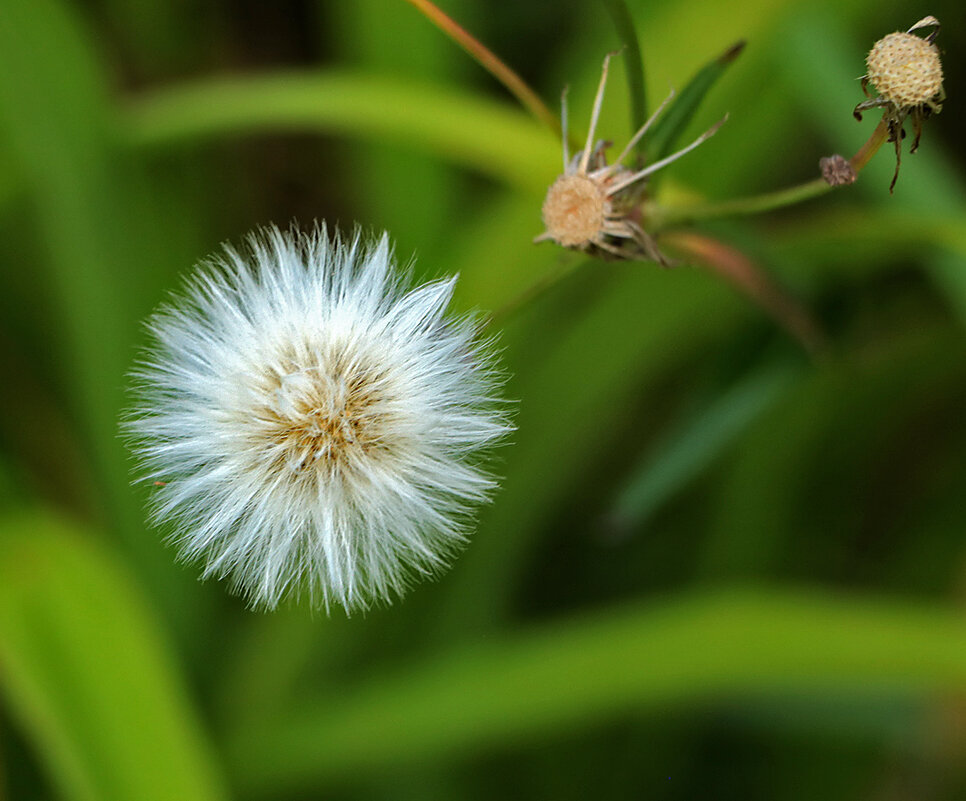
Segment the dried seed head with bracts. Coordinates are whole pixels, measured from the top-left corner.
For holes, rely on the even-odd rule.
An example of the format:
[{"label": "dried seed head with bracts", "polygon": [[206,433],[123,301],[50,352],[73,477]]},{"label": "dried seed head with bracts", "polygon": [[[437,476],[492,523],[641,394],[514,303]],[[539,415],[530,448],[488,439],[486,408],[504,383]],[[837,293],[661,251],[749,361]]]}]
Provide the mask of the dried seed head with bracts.
[{"label": "dried seed head with bracts", "polygon": [[611,142],[594,139],[603,99],[611,54],[605,56],[593,109],[585,147],[570,158],[568,146],[566,89],[562,97],[563,161],[564,171],[549,188],[541,211],[545,230],[534,242],[553,241],[562,246],[600,257],[627,260],[649,260],[668,264],[653,238],[642,226],[641,205],[646,189],[646,178],[699,146],[716,132],[727,116],[683,149],[636,171],[622,165],[631,151],[652,126],[673,97],[673,90],[657,110],[632,137],[613,164],[607,164],[605,153]]},{"label": "dried seed head with bracts", "polygon": [[[934,16],[927,16],[916,23],[904,33],[896,32],[889,34],[878,41],[867,56],[867,74],[861,78],[863,91],[869,99],[857,105],[852,114],[861,121],[863,111],[878,108],[884,108],[884,119],[889,127],[889,141],[895,143],[896,169],[890,188],[890,193],[895,186],[901,159],[901,141],[904,135],[903,124],[908,116],[913,122],[914,138],[910,153],[915,153],[919,145],[923,121],[933,113],[940,113],[945,97],[942,68],[935,40],[940,30],[940,23]],[[916,36],[914,31],[933,27],[933,32],[924,37]],[[870,83],[876,88],[879,96],[872,98],[867,88]]]}]

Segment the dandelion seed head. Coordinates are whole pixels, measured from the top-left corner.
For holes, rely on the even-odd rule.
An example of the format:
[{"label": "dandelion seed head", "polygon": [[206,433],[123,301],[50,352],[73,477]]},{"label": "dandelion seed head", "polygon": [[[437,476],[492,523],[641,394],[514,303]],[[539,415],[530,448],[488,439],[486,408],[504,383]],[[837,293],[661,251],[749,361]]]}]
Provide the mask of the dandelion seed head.
[{"label": "dandelion seed head", "polygon": [[411,289],[394,268],[387,237],[367,245],[358,234],[349,242],[329,240],[323,228],[308,234],[268,228],[250,236],[245,252],[229,248],[203,265],[182,299],[160,310],[150,322],[155,348],[137,372],[139,404],[127,426],[147,479],[161,483],[154,495],[153,519],[174,526],[173,538],[183,558],[204,564],[204,575],[223,577],[253,605],[272,609],[286,596],[307,595],[313,604],[358,609],[399,596],[415,577],[438,573],[465,540],[469,512],[491,494],[495,482],[479,465],[481,452],[509,431],[496,391],[499,382],[490,353],[471,320],[446,315],[455,280],[442,280]]}]

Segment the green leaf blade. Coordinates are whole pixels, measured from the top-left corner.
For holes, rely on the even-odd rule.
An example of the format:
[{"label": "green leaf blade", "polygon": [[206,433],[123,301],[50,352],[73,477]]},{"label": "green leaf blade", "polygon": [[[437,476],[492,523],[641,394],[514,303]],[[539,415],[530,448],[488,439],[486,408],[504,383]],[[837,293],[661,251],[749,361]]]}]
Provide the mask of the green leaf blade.
[{"label": "green leaf blade", "polygon": [[499,181],[531,192],[541,192],[556,175],[560,149],[551,134],[523,113],[496,102],[471,98],[455,90],[388,77],[347,72],[279,72],[241,78],[209,79],[167,89],[143,96],[129,106],[124,132],[133,146],[148,148],[207,137],[283,130],[332,132],[406,144],[477,170]]},{"label": "green leaf blade", "polygon": [[[603,0],[605,6],[614,23],[616,31],[624,49],[626,71],[631,110],[632,135],[643,126],[647,116],[647,107],[644,62],[636,29],[628,8],[624,0]],[[638,149],[642,149],[644,144],[639,142]]]},{"label": "green leaf blade", "polygon": [[556,736],[640,711],[738,693],[841,692],[844,688],[928,699],[933,692],[966,687],[966,626],[956,610],[872,598],[844,600],[812,591],[736,590],[689,595],[659,605],[643,604],[555,624],[518,636],[455,649],[429,662],[374,679],[352,691],[308,703],[264,729],[239,732],[229,748],[233,766],[254,796],[313,786],[388,765],[439,761],[519,742]]},{"label": "green leaf blade", "polygon": [[66,524],[46,515],[8,515],[0,520],[0,689],[15,718],[35,746],[65,798],[77,801],[90,799],[214,801],[226,797],[208,746],[157,632],[157,626],[135,586],[108,554]]},{"label": "green leaf blade", "polygon": [[742,52],[745,46],[745,41],[738,41],[722,54],[706,64],[698,71],[664,113],[655,123],[652,132],[646,138],[647,160],[652,163],[670,155],[697,111],[700,105],[710,90]]},{"label": "green leaf blade", "polygon": [[788,363],[766,364],[744,377],[694,414],[681,421],[655,450],[647,455],[634,471],[615,499],[611,514],[614,524],[623,530],[645,524],[664,502],[696,476],[719,454],[738,438],[749,425],[792,385],[800,370]]}]

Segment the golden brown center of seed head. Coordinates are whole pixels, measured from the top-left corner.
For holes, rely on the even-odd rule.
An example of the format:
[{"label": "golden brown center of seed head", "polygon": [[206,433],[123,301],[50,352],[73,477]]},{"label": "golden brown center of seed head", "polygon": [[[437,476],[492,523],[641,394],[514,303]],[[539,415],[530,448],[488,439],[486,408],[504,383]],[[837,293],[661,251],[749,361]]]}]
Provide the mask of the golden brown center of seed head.
[{"label": "golden brown center of seed head", "polygon": [[603,187],[587,176],[581,175],[562,175],[550,186],[542,208],[543,222],[550,237],[561,245],[571,247],[587,244],[595,238],[603,226],[607,207],[607,199]]},{"label": "golden brown center of seed head", "polygon": [[338,476],[349,476],[362,460],[372,461],[392,458],[393,450],[386,434],[392,426],[384,379],[357,365],[336,360],[325,367],[310,367],[266,375],[259,396],[260,400],[249,412],[250,457],[260,459],[268,459],[274,468],[315,481],[327,482]]},{"label": "golden brown center of seed head", "polygon": [[884,98],[900,108],[920,105],[932,99],[941,91],[943,75],[937,46],[914,34],[897,32],[887,35],[876,43],[867,58],[868,78]]}]

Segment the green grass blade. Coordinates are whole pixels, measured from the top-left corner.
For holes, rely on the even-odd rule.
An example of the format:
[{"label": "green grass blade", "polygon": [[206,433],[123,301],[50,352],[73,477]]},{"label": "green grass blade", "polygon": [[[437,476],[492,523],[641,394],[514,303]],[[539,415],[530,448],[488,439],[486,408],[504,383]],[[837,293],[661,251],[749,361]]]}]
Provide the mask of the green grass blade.
[{"label": "green grass blade", "polygon": [[461,91],[394,78],[353,73],[304,73],[290,72],[243,78],[213,79],[162,90],[139,98],[128,108],[129,137],[140,147],[155,147],[205,137],[285,130],[310,131],[368,137],[412,146],[476,170],[509,185],[533,191],[546,188],[558,172],[559,146],[552,134],[523,113],[496,102],[474,98]]},{"label": "green grass blade", "polygon": [[97,249],[96,234],[87,227],[92,215],[105,210],[101,202],[90,209],[86,188],[110,194],[110,187],[103,187],[107,105],[102,90],[103,77],[74,27],[75,21],[55,3],[13,0],[5,5],[5,24],[0,27],[0,132],[31,191],[46,234],[45,239],[63,315],[60,325],[68,334],[73,351],[70,355],[82,413],[98,439],[116,431],[109,385],[117,380],[106,371],[120,360],[116,310],[124,305],[117,283],[99,274],[104,260],[100,252],[88,265],[85,256]]},{"label": "green grass blade", "polygon": [[52,329],[71,409],[91,457],[91,473],[100,490],[114,532],[120,533],[143,575],[151,582],[153,593],[174,607],[194,590],[154,537],[144,535],[144,523],[137,494],[131,490],[128,457],[118,435],[118,416],[125,403],[125,375],[133,360],[142,317],[150,310],[158,285],[180,260],[183,237],[174,211],[157,192],[149,190],[140,167],[116,141],[115,117],[108,93],[108,80],[77,10],[53,0],[6,0],[0,32],[0,134],[22,178],[47,275],[37,291],[50,290],[58,313],[56,321],[39,321],[46,331]]},{"label": "green grass blade", "polygon": [[653,162],[669,156],[672,152],[709,91],[727,70],[744,49],[745,41],[740,41],[728,48],[725,52],[702,67],[673,101],[663,115],[656,121],[650,134],[645,137],[648,162]]},{"label": "green grass blade", "polygon": [[[647,118],[647,106],[644,62],[634,22],[624,0],[602,0],[614,23],[618,36],[622,42],[631,110],[631,137],[643,126]],[[637,149],[643,153],[644,143],[639,141]]]},{"label": "green grass blade", "polygon": [[[513,596],[506,588],[518,586],[540,530],[572,488],[584,480],[589,465],[599,458],[608,441],[600,436],[625,420],[643,382],[701,341],[713,341],[734,322],[741,303],[719,283],[694,270],[660,271],[635,264],[611,267],[596,265],[582,273],[582,294],[595,300],[593,308],[578,308],[539,331],[508,329],[503,334],[508,369],[518,377],[508,385],[508,395],[521,400],[513,446],[508,452],[498,501],[483,511],[471,548],[459,559],[447,583],[447,596],[435,618],[452,637],[502,619]],[[547,351],[539,358],[533,358],[544,345]]]},{"label": "green grass blade", "polygon": [[669,498],[691,480],[731,443],[735,441],[750,423],[754,420],[792,385],[801,370],[789,363],[772,363],[759,368],[719,395],[711,403],[696,410],[679,423],[653,452],[649,452],[616,498],[611,514],[612,523],[621,530],[642,525]]},{"label": "green grass blade", "polygon": [[65,523],[39,513],[0,517],[0,690],[14,718],[33,744],[64,798],[74,801],[170,801],[208,801],[225,797],[211,754],[154,620],[135,585],[109,553]]},{"label": "green grass blade", "polygon": [[814,593],[783,591],[705,593],[656,606],[637,606],[586,619],[566,621],[523,636],[462,648],[423,665],[385,676],[340,696],[305,704],[288,719],[268,728],[239,733],[231,748],[232,765],[253,795],[271,795],[400,762],[433,762],[489,748],[503,748],[628,716],[628,711],[734,694],[875,688],[877,692],[919,693],[925,702],[936,691],[966,689],[966,624],[958,611],[880,599],[842,600]]}]

